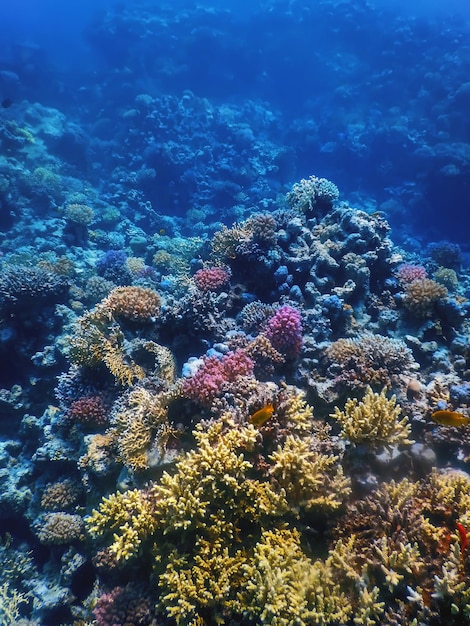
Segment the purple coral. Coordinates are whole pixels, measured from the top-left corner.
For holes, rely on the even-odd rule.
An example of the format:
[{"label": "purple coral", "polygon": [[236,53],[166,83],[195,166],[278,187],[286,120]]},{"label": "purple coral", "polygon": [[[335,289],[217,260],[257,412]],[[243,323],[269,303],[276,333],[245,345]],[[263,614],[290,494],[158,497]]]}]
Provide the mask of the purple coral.
[{"label": "purple coral", "polygon": [[202,363],[195,373],[189,378],[184,381],[183,388],[184,395],[204,406],[209,406],[220,391],[225,382],[233,382],[243,376],[248,376],[253,373],[254,363],[243,348],[228,353],[221,358],[214,356],[203,356]]},{"label": "purple coral", "polygon": [[275,350],[276,350],[288,358],[293,359],[297,358],[300,354],[302,347],[302,331],[301,314],[297,309],[289,305],[285,305],[280,307],[268,321],[265,328],[265,333]]}]

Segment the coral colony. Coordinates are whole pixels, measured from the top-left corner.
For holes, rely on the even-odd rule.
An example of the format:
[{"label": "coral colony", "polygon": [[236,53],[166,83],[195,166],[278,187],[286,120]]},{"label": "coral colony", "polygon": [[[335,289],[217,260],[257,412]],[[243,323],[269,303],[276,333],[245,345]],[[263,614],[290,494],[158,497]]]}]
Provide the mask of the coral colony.
[{"label": "coral colony", "polygon": [[[5,623],[51,623],[51,614],[71,623],[104,626],[119,624],[371,624],[464,623],[470,612],[467,531],[470,526],[470,478],[464,471],[470,455],[470,436],[464,426],[470,396],[465,288],[470,278],[461,267],[455,271],[458,283],[452,291],[435,278],[436,251],[416,265],[388,239],[388,227],[382,215],[371,215],[338,201],[338,190],[330,181],[312,176],[295,184],[277,209],[218,229],[207,242],[165,237],[165,255],[150,251],[143,256],[131,256],[124,250],[107,250],[83,274],[74,256],[40,258],[35,266],[12,253],[4,259],[0,286],[5,344],[14,342],[21,363],[32,353],[41,370],[60,365],[63,371],[52,389],[56,399],[37,416],[26,410],[20,422],[20,449],[14,439],[4,445],[3,498],[12,518],[26,521],[30,533],[21,542],[12,529],[0,547],[5,568],[1,602]],[[41,406],[33,388],[14,386],[2,399],[14,419],[27,406]],[[88,216],[92,213],[74,204],[64,220],[64,232],[72,215]],[[24,311],[34,308],[34,320]]]},{"label": "coral colony", "polygon": [[[128,162],[112,148],[113,121],[92,110],[94,140],[90,145],[64,114],[47,106],[3,99],[0,121],[0,357],[0,624],[4,626],[458,626],[470,624],[470,275],[461,246],[446,239],[426,244],[412,238],[396,243],[385,212],[351,198],[318,168],[293,178],[290,152],[260,136],[278,120],[263,104],[215,105],[187,90],[181,96],[138,94],[131,103],[112,102],[120,114],[119,139]],[[414,132],[404,116],[384,135],[350,122],[347,138],[316,128],[311,135],[325,133],[324,158],[350,141],[359,160],[367,157],[370,136],[401,146],[426,163],[439,155],[441,192],[468,182],[468,144],[444,144],[452,132],[446,111],[459,126],[459,102],[468,110],[470,87],[463,85],[434,109],[437,127]],[[105,57],[117,33],[137,40],[125,63],[151,67],[154,59],[137,42],[182,46],[181,23],[220,14],[188,6],[177,21],[158,20],[123,5],[122,29],[113,8],[88,36]],[[441,69],[430,71],[418,97],[426,101],[435,81],[445,78],[456,61],[445,55]],[[175,60],[158,58],[166,81],[186,71],[174,49]],[[339,3],[344,27],[367,9],[360,3]],[[81,176],[77,174],[93,147],[104,158]],[[404,26],[397,41],[414,52],[417,38]],[[127,88],[132,68],[107,77]],[[299,30],[310,18],[308,5],[297,15]],[[177,184],[166,190],[161,172]],[[214,66],[215,78],[222,83],[228,78]],[[286,183],[272,182],[282,169]],[[430,148],[434,129],[440,147]],[[357,166],[348,151],[347,167]]]}]

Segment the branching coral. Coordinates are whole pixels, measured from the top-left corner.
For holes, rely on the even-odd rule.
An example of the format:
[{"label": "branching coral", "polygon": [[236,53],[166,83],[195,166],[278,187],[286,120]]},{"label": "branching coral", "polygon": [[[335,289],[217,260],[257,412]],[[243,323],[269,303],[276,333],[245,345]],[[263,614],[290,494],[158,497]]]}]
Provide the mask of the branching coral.
[{"label": "branching coral", "polygon": [[223,287],[227,286],[230,280],[230,272],[227,268],[221,267],[206,267],[198,270],[193,277],[197,288],[203,291],[220,291]]},{"label": "branching coral", "polygon": [[276,626],[288,626],[299,625],[345,623],[352,615],[352,608],[349,600],[333,577],[333,572],[321,561],[312,562],[303,552],[298,532],[292,530],[264,531],[255,549],[252,560],[246,567],[248,581],[240,594],[241,605],[249,616],[265,624]]},{"label": "branching coral", "polygon": [[369,386],[361,403],[354,399],[348,399],[343,412],[336,406],[335,411],[331,416],[341,425],[341,436],[352,443],[367,443],[372,446],[404,444],[413,443],[409,438],[411,428],[407,417],[399,419],[401,411],[400,407],[396,405],[395,395],[387,400],[385,387],[380,394],[374,393]]},{"label": "branching coral", "polygon": [[[349,492],[349,486],[339,466],[338,457],[316,452],[310,409],[301,396],[287,394],[280,402],[281,420],[295,435],[285,437],[272,455],[259,462],[266,451],[258,428],[251,424],[237,425],[227,416],[194,431],[196,448],[177,459],[173,473],[164,472],[160,480],[144,490],[136,490],[106,498],[88,520],[88,528],[93,536],[105,535],[110,543],[110,552],[122,561],[142,553],[148,543],[155,556],[155,571],[158,575],[162,610],[181,624],[198,624],[225,619],[245,613],[271,624],[294,624],[300,614],[307,624],[316,619],[327,624],[348,613],[347,602],[323,561],[314,562],[304,555],[297,530],[288,530],[289,521],[309,510],[328,512],[336,510]],[[263,603],[260,594],[272,598],[270,606]],[[271,589],[273,579],[279,582]]]},{"label": "branching coral", "polygon": [[252,375],[254,364],[244,349],[239,349],[228,353],[220,358],[213,356],[203,358],[199,367],[192,376],[184,380],[182,390],[184,395],[204,406],[210,406],[213,401],[222,391],[225,383],[233,382],[242,377]]},{"label": "branching coral", "polygon": [[324,178],[319,178],[312,175],[307,179],[303,179],[298,183],[294,184],[291,191],[287,194],[286,199],[288,203],[291,207],[303,212],[310,212],[320,207],[331,207],[339,196],[339,190],[332,182]]},{"label": "branching coral", "polygon": [[286,356],[287,358],[294,359],[299,356],[302,348],[302,331],[301,314],[297,309],[289,305],[284,305],[279,308],[267,322],[264,331],[275,350]]},{"label": "branching coral", "polygon": [[101,306],[109,311],[115,318],[123,318],[135,322],[143,322],[154,321],[160,307],[161,299],[158,293],[149,288],[134,286],[116,287],[102,302]]},{"label": "branching coral", "polygon": [[432,317],[435,312],[435,306],[439,299],[445,298],[448,292],[445,286],[428,278],[414,280],[405,286],[405,293],[403,299],[404,306],[411,316],[419,320]]},{"label": "branching coral", "polygon": [[398,381],[399,375],[414,367],[415,363],[410,349],[401,340],[391,339],[381,335],[364,334],[357,338],[341,338],[330,344],[325,351],[325,356],[332,374],[335,385],[349,389],[360,388],[368,385],[380,388],[384,386],[393,387]]},{"label": "branching coral", "polygon": [[60,545],[73,543],[84,539],[84,529],[82,517],[78,515],[61,512],[46,513],[36,521],[37,535],[41,543],[48,545]]},{"label": "branching coral", "polygon": [[292,509],[301,508],[319,510],[324,512],[338,509],[350,491],[349,486],[349,480],[344,474],[336,456],[323,454],[313,450],[314,440],[289,435],[283,445],[278,448],[270,457],[273,464],[269,471],[285,491],[287,500]]}]

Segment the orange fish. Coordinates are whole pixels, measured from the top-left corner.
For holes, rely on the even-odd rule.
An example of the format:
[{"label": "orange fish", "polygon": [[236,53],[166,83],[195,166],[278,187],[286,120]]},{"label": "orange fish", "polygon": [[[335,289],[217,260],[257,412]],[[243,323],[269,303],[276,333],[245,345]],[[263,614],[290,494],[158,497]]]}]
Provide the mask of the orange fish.
[{"label": "orange fish", "polygon": [[458,427],[463,426],[470,424],[470,418],[458,412],[447,410],[439,410],[432,413],[431,418],[437,423],[441,425]]},{"label": "orange fish", "polygon": [[459,535],[461,547],[461,553],[463,559],[468,546],[468,539],[467,532],[463,525],[458,522],[457,521],[456,526]]},{"label": "orange fish", "polygon": [[258,427],[264,425],[271,417],[274,412],[274,408],[272,403],[269,403],[251,415],[248,422]]}]

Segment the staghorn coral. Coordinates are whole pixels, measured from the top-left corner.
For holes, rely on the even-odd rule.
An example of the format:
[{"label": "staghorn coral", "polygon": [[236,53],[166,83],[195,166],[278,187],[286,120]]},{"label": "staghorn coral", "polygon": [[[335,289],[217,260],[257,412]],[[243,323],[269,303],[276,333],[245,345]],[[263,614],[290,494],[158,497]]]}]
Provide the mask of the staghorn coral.
[{"label": "staghorn coral", "polygon": [[86,520],[86,524],[88,531],[93,537],[116,531],[110,546],[110,552],[119,560],[126,560],[137,554],[143,541],[155,531],[159,520],[155,514],[153,499],[147,491],[135,489],[120,493],[113,494],[102,499],[98,510],[94,510]]},{"label": "staghorn coral", "polygon": [[337,456],[324,454],[314,450],[315,442],[315,437],[306,437],[300,438],[290,434],[281,446],[269,456],[273,464],[269,471],[270,475],[276,480],[285,492],[287,501],[294,510],[301,508],[325,512],[334,511],[340,507],[350,492],[349,479],[344,475]]},{"label": "staghorn coral", "polygon": [[413,318],[420,320],[432,317],[435,312],[435,306],[438,300],[446,297],[448,293],[447,289],[444,285],[440,284],[434,280],[426,278],[415,280],[406,285],[404,290],[403,303],[406,310]]},{"label": "staghorn coral", "polygon": [[283,529],[275,531],[264,531],[254,550],[253,557],[245,567],[248,579],[240,593],[240,606],[256,623],[269,624],[273,626],[307,626],[311,624],[328,624],[345,623],[352,615],[351,603],[335,579],[332,570],[323,562],[319,560],[313,562],[303,552],[299,533],[294,530]]},{"label": "staghorn coral", "polygon": [[244,568],[246,561],[245,551],[241,548],[236,550],[231,554],[228,548],[219,540],[207,541],[199,537],[195,543],[192,558],[174,551],[169,555],[167,568],[159,578],[161,590],[161,604],[170,618],[175,619],[177,624],[205,624],[204,615],[210,614],[216,622],[223,622],[225,615],[241,613],[237,590],[244,588],[247,578]]},{"label": "staghorn coral", "polygon": [[[253,593],[257,585],[247,586],[263,563],[257,557],[257,549],[262,555],[264,537],[275,537],[286,530],[288,523],[308,510],[328,512],[336,510],[350,489],[338,465],[339,457],[318,453],[313,435],[312,412],[301,395],[286,388],[279,406],[282,421],[295,435],[284,437],[283,443],[275,447],[268,436],[263,442],[258,429],[250,424],[238,425],[227,415],[193,432],[197,448],[179,457],[172,473],[164,472],[160,480],[145,489],[116,494],[104,499],[86,522],[93,537],[106,536],[111,554],[120,562],[150,552],[155,558],[154,569],[159,581],[160,609],[181,624],[199,624],[239,617],[248,611],[254,618],[266,615],[267,623],[296,623],[297,612],[302,611],[306,621],[323,616],[326,624],[332,622],[345,601],[323,562],[313,563],[306,557],[292,571],[285,561],[286,541],[273,546],[273,559],[277,558],[282,567],[278,575],[281,580],[291,580],[297,594],[295,598],[281,586],[275,587],[275,601],[279,606],[271,616]],[[297,532],[292,530],[296,540],[295,556],[302,550]],[[299,580],[299,573],[307,564],[310,570]],[[294,480],[300,481],[300,486],[290,485]],[[272,447],[272,456],[265,450]],[[289,621],[277,622],[282,617]]]},{"label": "staghorn coral", "polygon": [[368,387],[362,401],[355,399],[348,399],[343,412],[336,406],[335,411],[331,416],[341,425],[341,437],[352,443],[366,443],[371,446],[390,446],[398,444],[407,444],[414,443],[409,438],[411,428],[407,417],[399,419],[401,409],[396,404],[395,395],[387,400],[385,387],[380,394],[374,392]]},{"label": "staghorn coral", "polygon": [[29,604],[26,595],[10,587],[8,583],[0,584],[0,619],[3,626],[13,626],[19,623],[21,612],[19,607],[23,604]]},{"label": "staghorn coral", "polygon": [[158,313],[160,307],[161,299],[158,293],[149,288],[134,286],[125,286],[123,287],[117,287],[102,301],[101,306],[105,311],[108,309],[112,316],[139,323],[154,321]]}]

